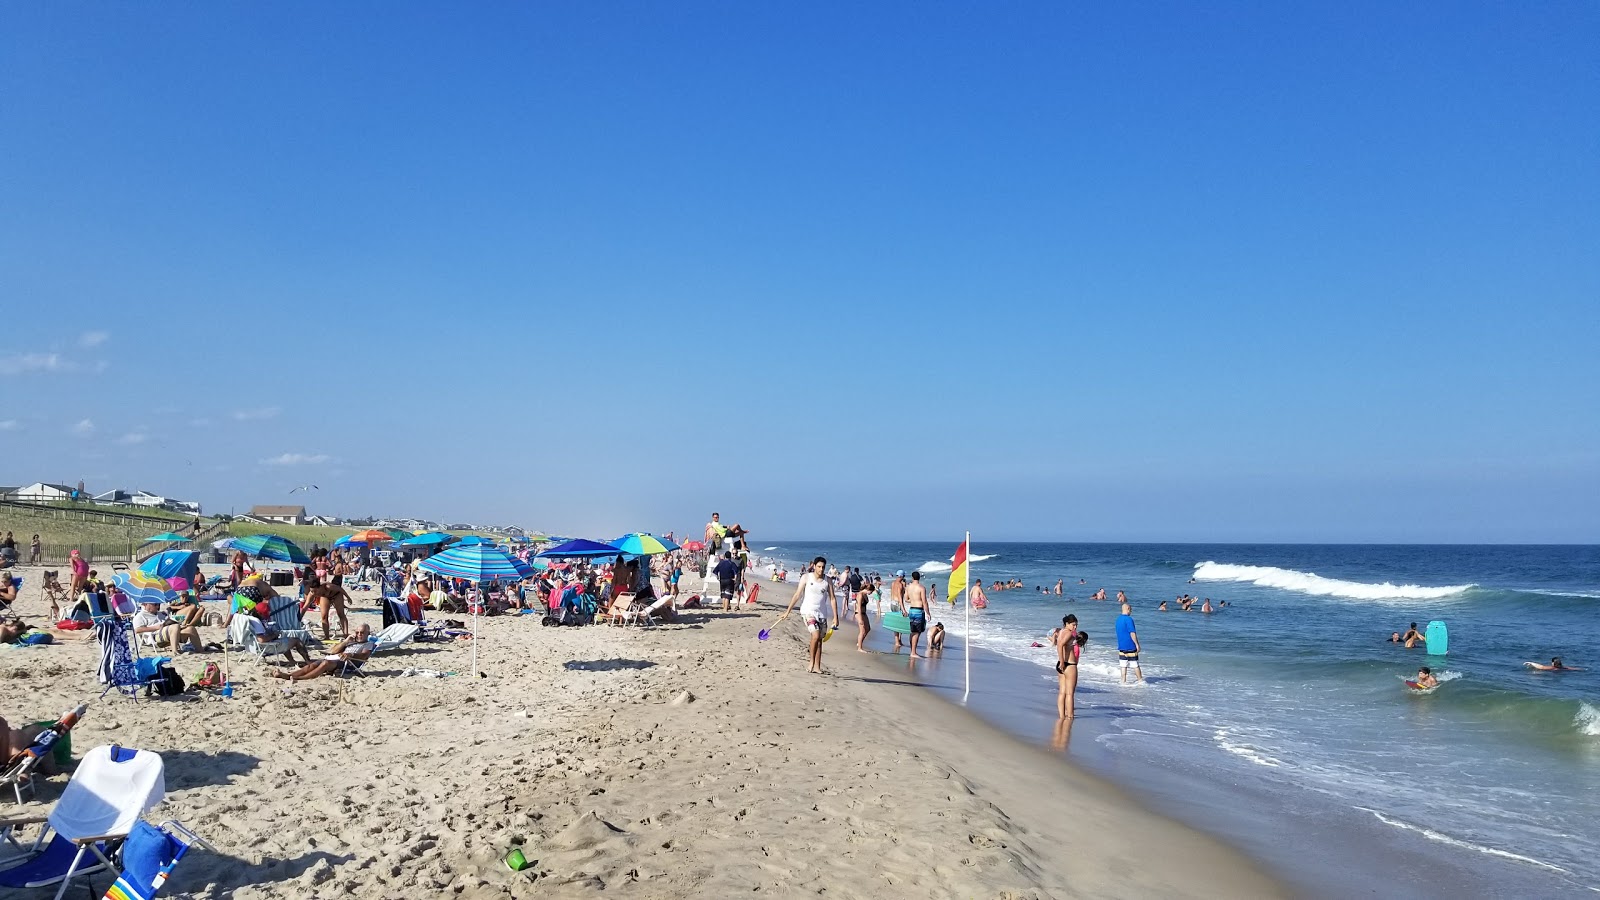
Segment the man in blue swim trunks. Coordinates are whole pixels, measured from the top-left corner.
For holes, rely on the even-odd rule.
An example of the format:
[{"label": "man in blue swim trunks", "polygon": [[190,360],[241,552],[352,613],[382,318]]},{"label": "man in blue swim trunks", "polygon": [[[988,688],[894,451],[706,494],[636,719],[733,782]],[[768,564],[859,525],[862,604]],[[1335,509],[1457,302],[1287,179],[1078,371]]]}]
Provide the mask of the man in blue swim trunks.
[{"label": "man in blue swim trunks", "polygon": [[928,603],[927,592],[921,581],[921,571],[914,571],[911,576],[911,582],[905,587],[902,597],[903,606],[909,621],[910,637],[910,658],[915,659],[924,658],[917,653],[920,640],[927,627]]}]

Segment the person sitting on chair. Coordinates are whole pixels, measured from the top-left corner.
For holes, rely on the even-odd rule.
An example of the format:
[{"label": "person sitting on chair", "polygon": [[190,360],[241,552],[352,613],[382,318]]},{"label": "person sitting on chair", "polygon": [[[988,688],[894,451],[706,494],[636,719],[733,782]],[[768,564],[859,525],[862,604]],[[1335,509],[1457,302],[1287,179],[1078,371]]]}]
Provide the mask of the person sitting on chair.
[{"label": "person sitting on chair", "polygon": [[335,646],[332,653],[315,662],[308,660],[306,665],[287,673],[273,669],[268,673],[271,677],[289,680],[310,680],[339,670],[347,662],[366,662],[377,645],[371,640],[370,625],[363,623],[357,627],[355,634],[348,637]]}]

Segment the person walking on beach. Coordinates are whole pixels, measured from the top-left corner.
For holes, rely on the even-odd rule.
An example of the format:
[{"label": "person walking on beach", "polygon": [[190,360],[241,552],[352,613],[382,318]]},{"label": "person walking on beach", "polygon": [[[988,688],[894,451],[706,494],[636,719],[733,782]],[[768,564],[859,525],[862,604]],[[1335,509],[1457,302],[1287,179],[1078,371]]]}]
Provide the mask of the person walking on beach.
[{"label": "person walking on beach", "polygon": [[739,572],[738,565],[734,562],[730,551],[725,551],[713,571],[718,578],[723,610],[729,612],[736,588],[736,582]]},{"label": "person walking on beach", "polygon": [[42,548],[41,539],[39,534],[33,534],[30,545],[30,565],[39,565],[42,560]]},{"label": "person walking on beach", "polygon": [[833,627],[837,627],[841,612],[834,594],[832,582],[825,576],[826,560],[820,556],[814,559],[809,569],[801,578],[789,605],[779,617],[780,622],[788,617],[797,602],[801,603],[801,614],[809,633],[809,674],[823,674],[821,662],[824,639],[829,631],[826,607],[828,601],[833,600]]},{"label": "person walking on beach", "polygon": [[1123,602],[1115,625],[1117,636],[1118,653],[1121,664],[1122,683],[1126,684],[1128,680],[1128,672],[1131,667],[1135,673],[1137,681],[1143,682],[1142,670],[1139,662],[1140,648],[1129,603]]},{"label": "person walking on beach", "polygon": [[868,652],[864,646],[865,641],[871,630],[870,616],[867,610],[868,591],[864,590],[856,590],[851,596],[851,605],[857,618],[858,632],[857,649],[861,652]]},{"label": "person walking on beach", "polygon": [[70,598],[75,602],[85,590],[89,575],[89,567],[87,562],[83,557],[78,549],[70,550],[71,580]]},{"label": "person walking on beach", "polygon": [[921,582],[921,571],[914,571],[911,576],[911,582],[905,588],[903,594],[903,606],[909,621],[910,639],[910,659],[926,658],[917,653],[920,640],[927,627],[929,609],[927,593]]}]

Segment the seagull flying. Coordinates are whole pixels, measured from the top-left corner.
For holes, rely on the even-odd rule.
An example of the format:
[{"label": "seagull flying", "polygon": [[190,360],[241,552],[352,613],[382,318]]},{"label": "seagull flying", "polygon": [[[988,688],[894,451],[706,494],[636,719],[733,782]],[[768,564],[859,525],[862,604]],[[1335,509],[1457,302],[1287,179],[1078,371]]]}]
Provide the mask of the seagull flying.
[{"label": "seagull flying", "polygon": [[303,491],[308,492],[311,490],[320,490],[319,486],[312,484],[298,486],[289,492],[291,495],[294,493]]}]

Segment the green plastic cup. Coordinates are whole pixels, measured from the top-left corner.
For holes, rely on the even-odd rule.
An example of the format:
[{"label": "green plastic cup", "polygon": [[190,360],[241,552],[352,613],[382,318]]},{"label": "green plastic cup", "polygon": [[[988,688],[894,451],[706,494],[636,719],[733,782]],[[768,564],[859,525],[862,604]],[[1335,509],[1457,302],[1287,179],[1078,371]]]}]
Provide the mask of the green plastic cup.
[{"label": "green plastic cup", "polygon": [[520,848],[514,848],[505,856],[504,861],[510,870],[515,871],[520,871],[527,868],[530,864]]}]

